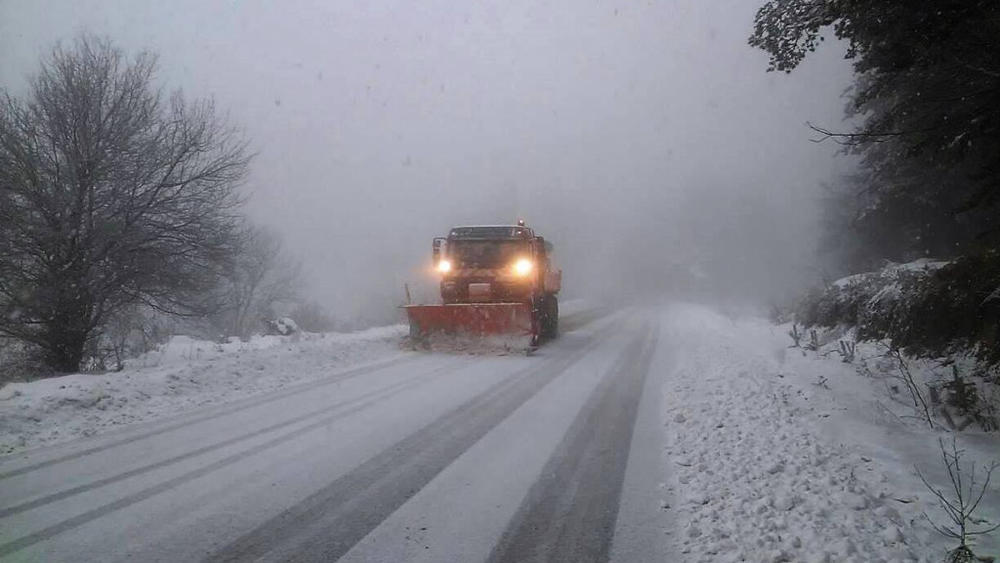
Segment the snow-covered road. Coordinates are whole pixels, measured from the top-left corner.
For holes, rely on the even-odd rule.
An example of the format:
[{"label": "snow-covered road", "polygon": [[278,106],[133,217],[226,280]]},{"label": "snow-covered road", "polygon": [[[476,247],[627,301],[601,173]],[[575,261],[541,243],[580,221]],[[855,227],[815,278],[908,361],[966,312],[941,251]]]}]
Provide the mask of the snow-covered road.
[{"label": "snow-covered road", "polygon": [[417,561],[531,561],[557,553],[563,561],[607,560],[616,537],[614,549],[624,561],[658,552],[660,503],[647,493],[661,475],[658,455],[629,455],[659,451],[659,433],[635,433],[653,441],[636,448],[632,438],[636,416],[658,426],[658,396],[642,390],[655,384],[647,374],[657,348],[658,322],[651,316],[635,313],[569,316],[563,337],[529,357],[408,353],[274,392],[156,422],[128,426],[110,434],[6,457],[0,464],[0,558],[36,561],[274,560]]},{"label": "snow-covered road", "polygon": [[[399,351],[382,333],[277,346],[251,353],[219,351],[222,355],[125,373],[132,383],[79,376],[21,384],[0,407],[0,434],[29,436],[28,444],[51,443],[0,458],[0,559],[16,561],[229,561],[262,560],[423,562],[528,561],[939,561],[952,545],[933,531],[926,517],[942,517],[913,471],[917,466],[937,484],[944,478],[935,464],[937,432],[887,416],[885,402],[878,379],[857,374],[857,366],[789,347],[783,330],[754,315],[725,315],[702,305],[672,305],[610,312],[581,309],[565,315],[563,336],[531,356],[472,355]],[[115,426],[123,408],[137,416],[157,400],[169,405],[204,405],[173,417]],[[995,435],[967,433],[958,436],[972,458],[986,463],[997,450]],[[97,430],[99,435],[57,443],[47,440],[69,427]],[[1000,519],[995,483],[978,514],[992,523]],[[87,409],[59,394],[93,396],[99,390],[107,397]],[[328,358],[354,349],[352,368]],[[214,367],[226,373],[221,386],[205,384]],[[162,380],[162,391],[145,400],[138,392]],[[979,545],[990,554],[997,542],[983,537]],[[246,384],[258,392],[240,396]]]}]

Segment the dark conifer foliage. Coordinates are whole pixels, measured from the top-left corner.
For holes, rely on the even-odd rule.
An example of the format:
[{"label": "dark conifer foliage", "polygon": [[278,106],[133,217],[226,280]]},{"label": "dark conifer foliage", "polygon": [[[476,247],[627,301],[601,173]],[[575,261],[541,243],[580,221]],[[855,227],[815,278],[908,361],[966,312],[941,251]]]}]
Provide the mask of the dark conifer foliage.
[{"label": "dark conifer foliage", "polygon": [[857,232],[872,246],[883,244],[884,257],[897,260],[923,255],[950,257],[997,246],[1000,230],[997,214],[1000,201],[1000,3],[985,0],[971,1],[771,0],[758,11],[750,44],[770,54],[770,70],[791,72],[819,45],[826,30],[848,43],[847,57],[852,60],[857,79],[849,94],[848,115],[860,123],[856,129],[844,131],[818,123],[815,127],[820,137],[835,141],[863,157],[863,183],[858,202]]}]

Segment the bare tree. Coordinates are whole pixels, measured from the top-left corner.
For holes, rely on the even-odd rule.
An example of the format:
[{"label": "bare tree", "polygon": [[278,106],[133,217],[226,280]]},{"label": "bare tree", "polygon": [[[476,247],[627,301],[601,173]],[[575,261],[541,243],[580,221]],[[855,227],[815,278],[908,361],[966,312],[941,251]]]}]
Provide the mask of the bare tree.
[{"label": "bare tree", "polygon": [[291,301],[297,296],[301,278],[301,264],[286,253],[282,240],[275,232],[259,226],[248,226],[243,229],[238,253],[224,277],[225,329],[232,335],[247,337],[262,318],[272,315],[274,304],[283,301]]},{"label": "bare tree", "polygon": [[146,51],[129,58],[108,40],[83,35],[69,47],[57,46],[44,59],[23,100],[4,91],[0,100],[0,332],[41,346],[51,367],[62,372],[78,370],[86,345],[117,310],[140,303],[168,313],[202,312],[206,291],[215,285],[221,268],[233,254],[240,223],[237,211],[241,202],[236,190],[246,173],[250,157],[241,134],[216,116],[212,101],[185,102],[179,91],[167,97],[153,87],[157,58]]}]

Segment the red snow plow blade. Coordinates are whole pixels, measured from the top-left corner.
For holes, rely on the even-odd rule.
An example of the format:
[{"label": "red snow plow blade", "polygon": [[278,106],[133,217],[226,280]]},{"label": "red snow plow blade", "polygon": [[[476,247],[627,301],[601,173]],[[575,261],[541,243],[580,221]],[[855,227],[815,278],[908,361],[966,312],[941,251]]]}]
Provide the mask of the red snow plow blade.
[{"label": "red snow plow blade", "polygon": [[523,303],[479,303],[474,304],[420,305],[404,306],[409,319],[411,338],[423,340],[434,334],[449,334],[453,335],[535,337],[536,327],[533,321],[531,305]]}]

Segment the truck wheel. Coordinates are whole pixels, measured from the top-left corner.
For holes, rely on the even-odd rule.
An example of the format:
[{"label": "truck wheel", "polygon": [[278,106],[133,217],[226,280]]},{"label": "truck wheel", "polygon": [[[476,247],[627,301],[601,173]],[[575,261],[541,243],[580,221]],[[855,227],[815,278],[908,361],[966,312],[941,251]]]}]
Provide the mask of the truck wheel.
[{"label": "truck wheel", "polygon": [[550,340],[555,338],[558,333],[558,303],[557,298],[553,295],[548,295],[543,298],[540,309],[540,335],[543,340]]},{"label": "truck wheel", "polygon": [[549,338],[554,339],[558,336],[559,316],[558,298],[554,295],[550,297],[550,312],[549,316],[550,322]]}]

